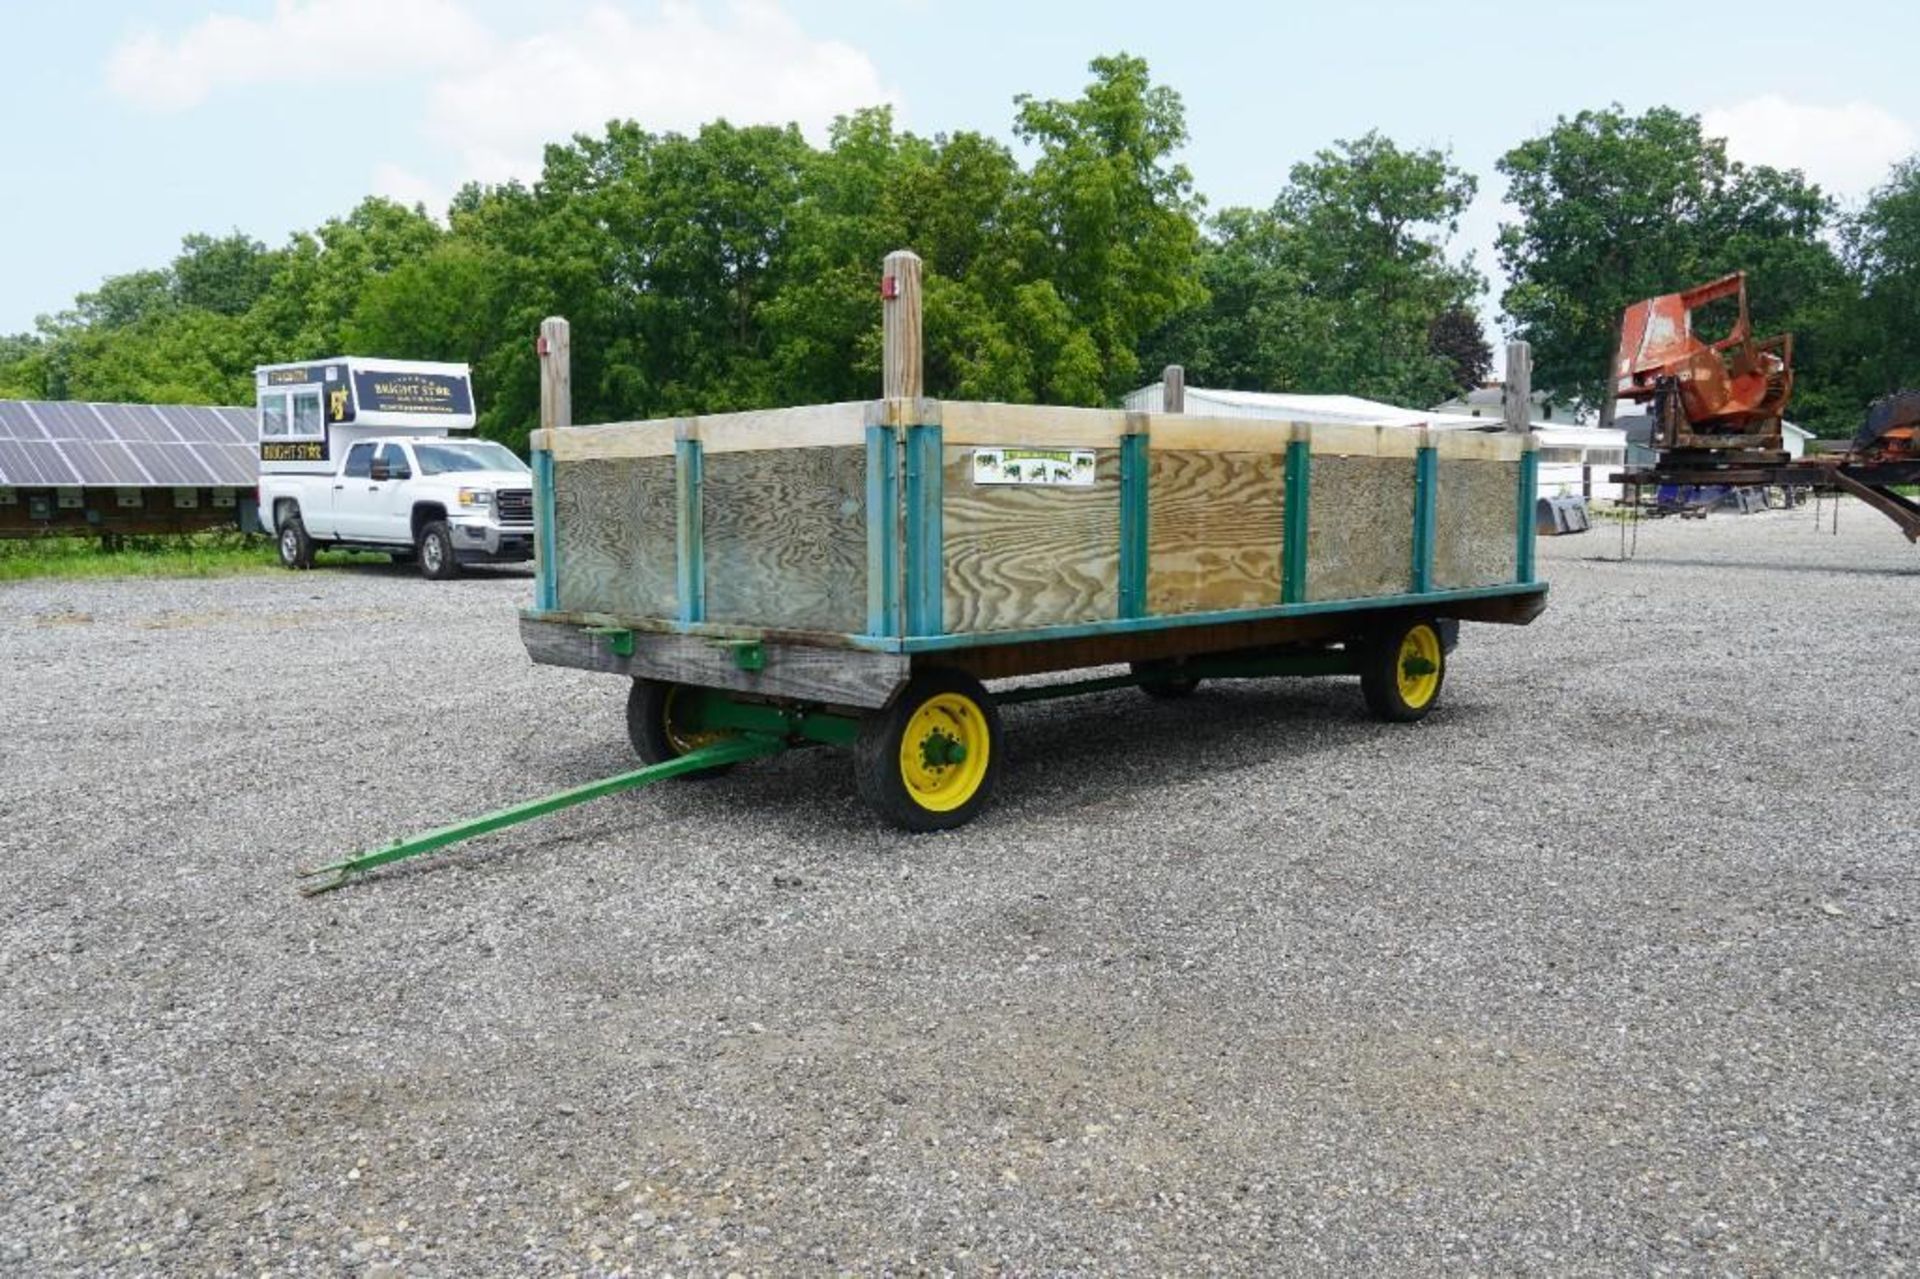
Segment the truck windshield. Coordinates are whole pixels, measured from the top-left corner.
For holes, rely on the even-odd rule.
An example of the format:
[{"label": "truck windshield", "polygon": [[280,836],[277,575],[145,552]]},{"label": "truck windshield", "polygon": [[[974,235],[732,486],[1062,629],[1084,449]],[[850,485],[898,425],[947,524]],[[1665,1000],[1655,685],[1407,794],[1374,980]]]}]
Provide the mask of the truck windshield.
[{"label": "truck windshield", "polygon": [[464,441],[456,443],[415,443],[414,450],[422,474],[431,475],[454,472],[491,471],[527,472],[528,468],[513,452],[502,445],[489,441]]}]

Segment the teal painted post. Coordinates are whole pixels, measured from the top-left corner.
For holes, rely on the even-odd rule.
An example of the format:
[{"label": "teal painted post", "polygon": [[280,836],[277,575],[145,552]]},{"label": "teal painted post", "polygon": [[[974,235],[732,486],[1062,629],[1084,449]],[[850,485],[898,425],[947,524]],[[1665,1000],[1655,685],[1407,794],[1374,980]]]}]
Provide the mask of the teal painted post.
[{"label": "teal painted post", "polygon": [[703,622],[705,600],[703,530],[703,455],[699,440],[676,440],[677,520],[677,588],[679,600],[679,620],[685,623]]},{"label": "teal painted post", "polygon": [[1536,538],[1535,509],[1538,481],[1538,453],[1529,450],[1522,457],[1517,507],[1517,527],[1516,580],[1524,585],[1536,582]]},{"label": "teal painted post", "polygon": [[557,610],[557,547],[554,516],[554,478],[553,459],[550,451],[536,448],[532,453],[534,486],[536,550],[535,609],[548,612]]},{"label": "teal painted post", "polygon": [[1413,593],[1425,593],[1432,589],[1436,526],[1438,467],[1438,450],[1430,445],[1417,450],[1416,457],[1412,582]]},{"label": "teal painted post", "polygon": [[1144,617],[1148,613],[1147,590],[1150,520],[1149,473],[1149,438],[1142,433],[1122,436],[1120,459],[1120,512],[1119,615],[1123,619]]},{"label": "teal painted post", "polygon": [[901,634],[899,605],[900,583],[900,547],[899,451],[897,434],[891,427],[872,425],[867,427],[867,472],[866,479],[868,635],[894,638]]},{"label": "teal painted post", "polygon": [[1284,511],[1282,604],[1302,603],[1306,597],[1306,589],[1311,459],[1308,441],[1296,440],[1289,444],[1286,455]]},{"label": "teal painted post", "polygon": [[916,425],[907,427],[905,453],[906,565],[906,628],[909,635],[923,637],[941,635],[944,625],[943,536],[943,429],[937,425]]}]

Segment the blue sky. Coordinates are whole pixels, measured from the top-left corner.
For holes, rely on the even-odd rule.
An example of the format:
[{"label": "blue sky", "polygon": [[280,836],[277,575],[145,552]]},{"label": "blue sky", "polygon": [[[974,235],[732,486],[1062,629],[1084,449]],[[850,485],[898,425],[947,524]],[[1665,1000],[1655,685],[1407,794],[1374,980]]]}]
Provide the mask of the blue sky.
[{"label": "blue sky", "polygon": [[1185,157],[1211,206],[1270,202],[1292,165],[1333,140],[1378,128],[1401,143],[1446,147],[1483,185],[1459,241],[1489,267],[1502,186],[1492,164],[1504,149],[1584,106],[1669,104],[1705,114],[1741,158],[1801,167],[1844,198],[1858,200],[1896,158],[1920,149],[1920,101],[1911,90],[1920,6],[1889,3],[1772,4],[1275,4],[900,0],[142,0],[57,5],[0,0],[9,51],[0,104],[11,127],[0,155],[0,332],[24,330],[109,274],[165,263],[186,233],[238,228],[270,243],[349,208],[370,190],[438,204],[465,179],[535,174],[540,142],[624,114],[655,128],[688,128],[707,118],[797,120],[815,136],[834,113],[875,100],[893,101],[905,126],[924,133],[968,127],[1006,136],[1016,93],[1071,97],[1084,83],[1089,58],[1121,49],[1141,55],[1186,100],[1193,139]]}]

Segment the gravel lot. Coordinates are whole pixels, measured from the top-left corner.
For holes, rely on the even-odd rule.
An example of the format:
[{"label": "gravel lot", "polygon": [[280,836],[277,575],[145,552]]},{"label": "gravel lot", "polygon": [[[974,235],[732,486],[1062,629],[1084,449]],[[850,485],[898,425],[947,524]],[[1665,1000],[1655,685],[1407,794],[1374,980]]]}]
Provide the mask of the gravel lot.
[{"label": "gravel lot", "polygon": [[965,832],[913,839],[878,829],[857,802],[844,756],[804,751],[712,781],[608,799],[309,902],[294,894],[292,867],[628,766],[620,680],[529,665],[512,624],[530,582],[516,573],[435,586],[401,570],[359,567],[209,581],[29,584],[0,588],[0,867],[0,1271],[27,1273],[1116,1272],[1892,1273],[1920,1265],[1919,551],[1858,506],[1828,535],[1802,513],[1646,525],[1628,564],[1615,526],[1541,545],[1554,604],[1531,629],[1468,626],[1439,712],[1411,729],[1368,723],[1349,680],[1212,686],[1183,704],[1123,692],[1008,711],[1012,755],[996,808]]}]

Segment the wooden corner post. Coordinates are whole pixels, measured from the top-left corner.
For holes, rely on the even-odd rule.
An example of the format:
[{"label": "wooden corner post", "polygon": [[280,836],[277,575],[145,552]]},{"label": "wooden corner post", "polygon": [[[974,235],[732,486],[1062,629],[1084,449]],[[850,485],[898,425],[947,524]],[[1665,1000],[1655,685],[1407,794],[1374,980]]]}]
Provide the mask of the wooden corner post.
[{"label": "wooden corner post", "polygon": [[1523,341],[1513,341],[1508,344],[1506,352],[1506,368],[1502,391],[1502,403],[1504,423],[1507,430],[1523,434],[1531,430],[1532,401],[1530,344]]},{"label": "wooden corner post", "polygon": [[1184,367],[1177,364],[1165,366],[1162,379],[1163,389],[1163,398],[1162,411],[1171,414],[1185,414],[1185,378]]},{"label": "wooden corner post", "polygon": [[565,318],[549,317],[541,322],[538,347],[540,363],[540,423],[542,430],[571,426],[570,355],[569,323]]},{"label": "wooden corner post", "polygon": [[918,399],[924,396],[922,341],[922,259],[910,250],[896,250],[884,258],[882,282],[883,318],[883,397],[890,399]]},{"label": "wooden corner post", "polygon": [[542,321],[536,348],[540,371],[540,433],[531,452],[534,475],[536,571],[535,607],[543,612],[557,610],[557,569],[558,553],[554,514],[554,479],[551,430],[571,425],[570,362],[569,321],[560,317],[550,317]]},{"label": "wooden corner post", "polygon": [[[884,258],[881,288],[883,311],[883,396],[890,401],[907,403],[901,469],[904,506],[903,623],[906,635],[935,636],[943,630],[943,447],[941,426],[922,422],[915,406],[924,396],[922,329],[922,258],[908,250],[896,250]],[[889,439],[881,447],[893,448]]]}]

